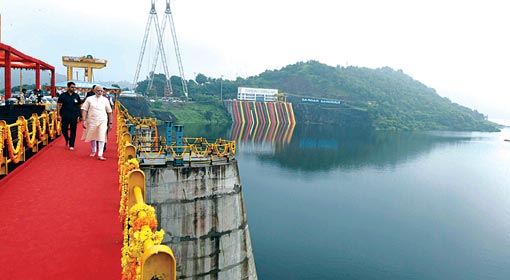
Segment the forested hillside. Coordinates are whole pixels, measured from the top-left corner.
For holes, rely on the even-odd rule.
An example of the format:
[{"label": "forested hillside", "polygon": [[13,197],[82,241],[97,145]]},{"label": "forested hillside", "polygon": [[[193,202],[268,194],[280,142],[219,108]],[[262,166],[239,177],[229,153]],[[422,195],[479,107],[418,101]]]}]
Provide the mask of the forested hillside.
[{"label": "forested hillside", "polygon": [[[220,99],[236,99],[238,87],[274,88],[287,95],[289,101],[293,103],[297,121],[301,123],[320,123],[356,127],[364,127],[381,130],[454,130],[477,131],[494,131],[499,130],[496,125],[487,121],[487,117],[477,111],[464,107],[438,95],[435,90],[412,78],[399,70],[394,70],[388,67],[373,69],[358,67],[333,67],[314,61],[296,63],[277,70],[266,71],[256,76],[245,78],[238,78],[234,81],[207,77],[199,73],[194,80],[188,80],[189,98],[200,104],[220,104]],[[162,96],[166,77],[162,74],[156,74],[152,90],[146,92],[148,80],[138,83],[137,91],[156,99]],[[172,85],[174,98],[183,95],[180,77],[173,76],[170,80]],[[336,104],[326,104],[303,102],[302,98],[310,98],[335,100]],[[204,108],[204,113],[212,110]],[[207,119],[205,115],[199,119]],[[216,117],[214,122],[220,122]],[[223,122],[230,122],[228,118]]]},{"label": "forested hillside", "polygon": [[[287,66],[279,70],[266,71],[257,76],[246,79],[239,85],[253,87],[276,88],[281,92],[288,94],[294,103],[298,120],[308,122],[326,122],[347,125],[368,125],[381,130],[465,130],[494,131],[498,128],[493,124],[487,121],[487,117],[480,113],[452,102],[448,99],[438,95],[435,90],[415,80],[401,71],[386,67],[377,69],[354,67],[333,67],[314,61],[302,62]],[[339,100],[343,101],[341,106],[320,106],[312,104],[300,104],[301,97],[309,97]],[[326,120],[321,112],[334,117]],[[365,122],[355,124],[351,122]],[[338,115],[338,119],[333,118]]]}]

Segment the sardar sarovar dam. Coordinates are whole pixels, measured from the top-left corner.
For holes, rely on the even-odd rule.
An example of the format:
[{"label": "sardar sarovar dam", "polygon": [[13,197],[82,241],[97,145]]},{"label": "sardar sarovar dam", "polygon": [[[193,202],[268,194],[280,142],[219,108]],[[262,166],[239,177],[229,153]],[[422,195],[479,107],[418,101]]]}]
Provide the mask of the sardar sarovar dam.
[{"label": "sardar sarovar dam", "polygon": [[156,126],[141,123],[135,124],[127,124],[130,134],[134,136],[131,142],[135,145],[140,166],[146,177],[146,202],[155,208],[160,226],[166,231],[163,243],[172,249],[176,258],[178,279],[257,279],[255,266],[242,191],[242,186],[235,154],[235,142],[219,139],[211,143],[202,138],[183,138],[183,126],[166,122],[166,136],[160,138]]}]

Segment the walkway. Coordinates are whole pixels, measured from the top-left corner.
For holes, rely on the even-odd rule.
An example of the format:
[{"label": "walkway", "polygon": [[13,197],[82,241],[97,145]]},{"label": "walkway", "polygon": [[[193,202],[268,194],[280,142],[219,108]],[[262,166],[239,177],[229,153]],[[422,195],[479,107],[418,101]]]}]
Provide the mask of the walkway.
[{"label": "walkway", "polygon": [[121,267],[122,227],[118,217],[119,200],[120,201],[117,165],[118,161],[115,130],[109,133],[107,149],[104,155],[108,161],[102,161],[89,157],[91,145],[80,140],[82,132],[81,124],[78,124],[77,143],[74,151],[65,149],[63,135],[54,141],[0,181],[0,279],[121,279]]}]

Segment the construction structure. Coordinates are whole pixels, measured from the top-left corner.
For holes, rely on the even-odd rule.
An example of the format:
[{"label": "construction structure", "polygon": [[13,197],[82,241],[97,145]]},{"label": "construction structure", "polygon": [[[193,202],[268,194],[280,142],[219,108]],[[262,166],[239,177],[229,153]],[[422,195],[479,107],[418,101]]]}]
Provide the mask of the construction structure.
[{"label": "construction structure", "polygon": [[169,70],[166,58],[164,43],[164,37],[167,21],[170,26],[176,59],[182,84],[183,93],[187,98],[188,94],[188,91],[183,69],[179,48],[175,28],[170,6],[170,0],[166,0],[166,5],[165,14],[160,27],[157,22],[159,22],[155,7],[155,0],[151,0],[151,6],[142,44],[138,62],[133,82],[133,83],[136,88],[146,48],[148,38],[152,24],[155,26],[158,46],[155,51],[154,60],[152,64],[148,85],[146,91],[148,91],[152,88],[155,70],[158,62],[159,57],[161,57],[161,61],[166,78],[165,96],[169,96],[173,94],[173,90],[171,84]]},{"label": "construction structure", "polygon": [[75,56],[62,56],[63,65],[67,67],[67,81],[73,80],[73,68],[84,68],[84,76],[88,82],[92,82],[93,78],[93,69],[101,69],[107,66],[107,59],[97,59],[90,55],[89,55],[79,57]]}]

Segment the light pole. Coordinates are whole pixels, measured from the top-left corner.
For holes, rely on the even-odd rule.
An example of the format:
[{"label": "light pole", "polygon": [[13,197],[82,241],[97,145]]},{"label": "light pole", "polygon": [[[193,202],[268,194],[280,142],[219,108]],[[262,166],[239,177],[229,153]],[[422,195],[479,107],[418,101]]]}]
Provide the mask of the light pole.
[{"label": "light pole", "polygon": [[223,75],[221,75],[220,84],[220,100],[222,101],[223,100],[222,97],[222,85]]}]

